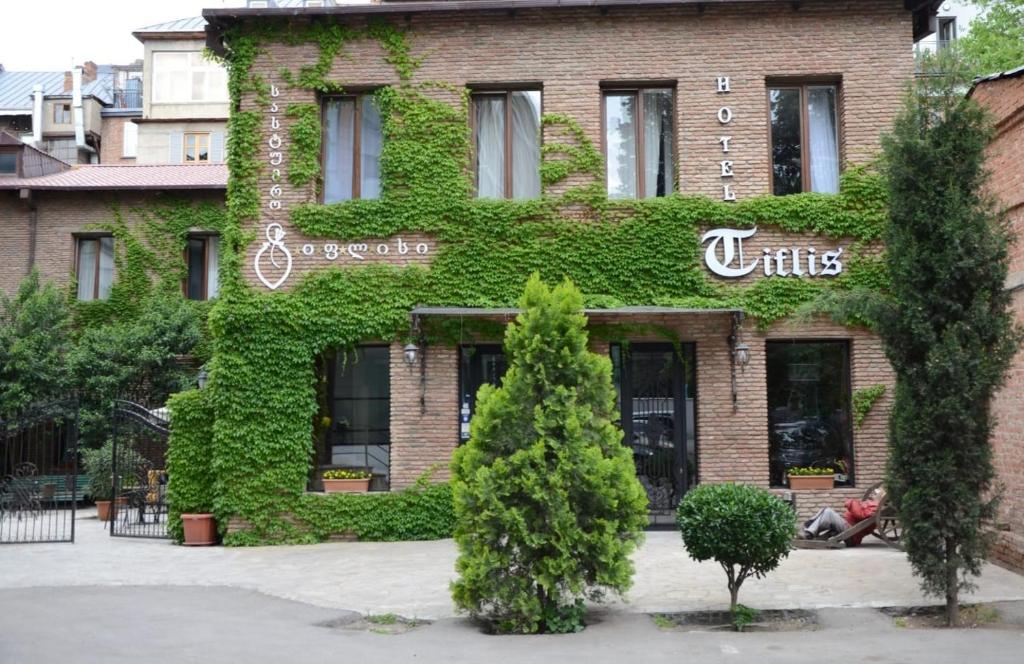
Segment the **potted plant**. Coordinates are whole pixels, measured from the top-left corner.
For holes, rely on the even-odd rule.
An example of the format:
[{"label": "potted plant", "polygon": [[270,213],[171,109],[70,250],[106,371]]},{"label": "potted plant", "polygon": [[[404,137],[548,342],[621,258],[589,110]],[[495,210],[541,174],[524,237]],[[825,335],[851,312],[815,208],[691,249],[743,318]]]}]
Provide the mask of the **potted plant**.
[{"label": "potted plant", "polygon": [[787,474],[788,482],[791,489],[795,490],[826,489],[830,489],[834,488],[835,473],[834,469],[830,467],[793,467],[788,469]]},{"label": "potted plant", "polygon": [[[89,479],[88,495],[97,506],[97,516],[100,521],[110,521],[116,512],[112,507],[114,489],[113,484],[113,442],[108,440],[99,448],[82,450],[81,455],[83,468]],[[119,452],[119,473],[123,479],[122,489],[130,487],[135,482],[133,478],[134,468],[142,458],[132,447],[120,447]],[[125,497],[118,497],[117,506],[123,506],[127,503]]]},{"label": "potted plant", "polygon": [[181,513],[183,532],[183,546],[209,546],[217,543],[217,528],[213,513]]},{"label": "potted plant", "polygon": [[324,471],[322,476],[323,480],[324,490],[327,493],[356,492],[365,492],[369,490],[369,486],[372,475],[370,472],[362,470],[338,469]]}]

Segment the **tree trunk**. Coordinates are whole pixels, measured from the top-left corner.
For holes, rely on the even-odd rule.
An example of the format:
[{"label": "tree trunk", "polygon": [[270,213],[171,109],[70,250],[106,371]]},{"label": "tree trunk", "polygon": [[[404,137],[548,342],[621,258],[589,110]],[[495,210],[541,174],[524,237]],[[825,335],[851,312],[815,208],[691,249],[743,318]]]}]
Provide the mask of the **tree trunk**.
[{"label": "tree trunk", "polygon": [[734,612],[736,608],[738,603],[738,599],[739,585],[737,584],[730,583],[729,587],[731,599],[730,612]]},{"label": "tree trunk", "polygon": [[959,623],[958,582],[958,562],[955,543],[951,538],[947,538],[946,543],[946,618],[948,627],[956,627]]}]

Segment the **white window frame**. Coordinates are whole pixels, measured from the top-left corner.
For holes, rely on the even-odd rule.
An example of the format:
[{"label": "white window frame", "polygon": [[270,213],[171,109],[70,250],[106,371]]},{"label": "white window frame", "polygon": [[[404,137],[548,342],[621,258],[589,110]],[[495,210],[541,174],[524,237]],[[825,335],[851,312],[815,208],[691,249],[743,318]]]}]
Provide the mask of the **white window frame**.
[{"label": "white window frame", "polygon": [[123,125],[122,144],[122,158],[136,158],[138,149],[138,125],[130,121],[126,121]]},{"label": "white window frame", "polygon": [[[155,51],[152,57],[153,83],[152,90],[152,104],[171,103],[223,103],[229,101],[227,86],[227,72],[222,66],[204,57],[201,51]],[[202,92],[199,96],[195,94],[197,84],[201,86]]]}]

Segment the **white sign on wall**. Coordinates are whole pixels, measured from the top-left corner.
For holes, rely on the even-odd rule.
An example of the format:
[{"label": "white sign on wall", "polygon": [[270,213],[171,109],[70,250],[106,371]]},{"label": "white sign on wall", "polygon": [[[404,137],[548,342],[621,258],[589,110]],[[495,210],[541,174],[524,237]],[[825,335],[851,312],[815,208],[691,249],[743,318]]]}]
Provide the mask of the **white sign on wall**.
[{"label": "white sign on wall", "polygon": [[703,258],[709,270],[719,276],[727,278],[739,278],[752,274],[760,265],[764,276],[790,276],[803,277],[838,276],[843,270],[841,258],[844,251],[842,247],[819,254],[815,247],[788,246],[776,249],[766,247],[761,250],[761,255],[745,256],[743,241],[757,234],[757,228],[741,229],[720,228],[707,231],[701,239],[701,244],[708,243]]}]

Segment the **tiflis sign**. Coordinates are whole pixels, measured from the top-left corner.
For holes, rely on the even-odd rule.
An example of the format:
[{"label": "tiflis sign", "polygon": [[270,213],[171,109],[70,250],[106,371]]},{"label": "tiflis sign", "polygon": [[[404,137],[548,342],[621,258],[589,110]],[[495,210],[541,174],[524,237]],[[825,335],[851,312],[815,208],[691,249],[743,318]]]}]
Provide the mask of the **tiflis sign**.
[{"label": "tiflis sign", "polygon": [[842,247],[823,252],[820,256],[815,247],[802,247],[792,246],[775,249],[767,247],[761,249],[761,255],[751,258],[744,254],[743,241],[757,234],[757,228],[745,229],[720,228],[707,231],[701,239],[702,244],[708,243],[704,256],[705,264],[712,273],[727,278],[739,278],[752,274],[760,265],[764,276],[785,276],[810,277],[839,275],[843,268],[841,257],[844,251]]}]

